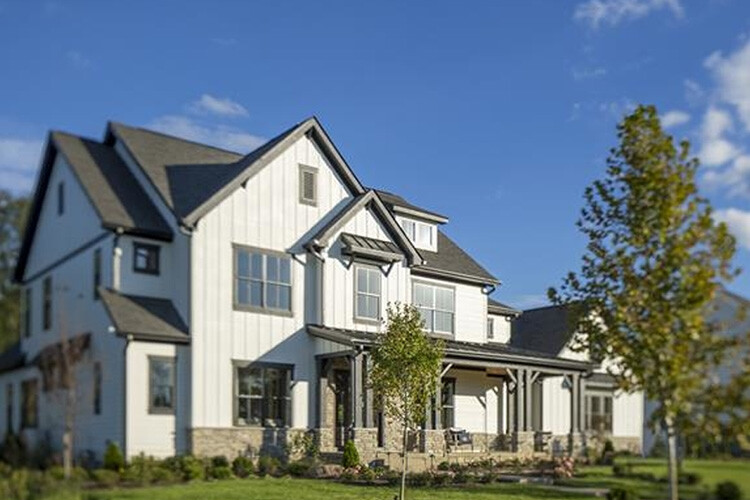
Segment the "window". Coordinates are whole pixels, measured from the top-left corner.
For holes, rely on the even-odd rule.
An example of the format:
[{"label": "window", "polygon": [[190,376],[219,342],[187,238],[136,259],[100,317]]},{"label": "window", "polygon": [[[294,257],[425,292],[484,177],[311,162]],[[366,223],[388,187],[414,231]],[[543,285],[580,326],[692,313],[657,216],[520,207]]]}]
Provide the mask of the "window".
[{"label": "window", "polygon": [[46,277],[43,282],[43,326],[44,330],[48,330],[51,328],[52,320],[52,277]]},{"label": "window", "polygon": [[416,242],[416,222],[412,220],[407,219],[403,219],[401,224],[404,231],[409,238],[412,242]]},{"label": "window", "polygon": [[434,247],[434,235],[435,229],[434,225],[427,223],[419,222],[409,219],[401,219],[401,225],[404,231],[411,241],[417,245],[423,247]]},{"label": "window", "polygon": [[134,272],[158,275],[159,273],[159,258],[160,248],[158,245],[154,245],[136,242],[134,245]]},{"label": "window", "polygon": [[454,296],[454,290],[451,288],[435,286],[422,283],[415,283],[413,290],[413,300],[415,305],[419,310],[425,325],[425,329],[429,332],[454,334],[454,313],[455,309]]},{"label": "window", "polygon": [[287,313],[291,312],[291,258],[282,254],[267,253],[255,249],[235,247],[235,257],[234,298],[235,308],[239,309]]},{"label": "window", "polygon": [[101,257],[101,249],[97,248],[94,252],[93,257],[93,294],[94,300],[99,300],[99,293],[98,288],[101,284],[101,268],[102,264]]},{"label": "window", "polygon": [[58,206],[57,204],[58,215],[62,215],[64,212],[65,197],[64,196],[65,193],[64,188],[64,182],[59,182],[57,192],[57,198]]},{"label": "window", "polygon": [[612,396],[601,394],[588,394],[586,398],[586,411],[585,418],[586,430],[598,432],[612,432]]},{"label": "window", "polygon": [[300,165],[299,170],[299,199],[301,203],[315,206],[317,203],[317,175],[318,171],[316,168],[303,165]]},{"label": "window", "polygon": [[21,386],[22,405],[21,426],[23,428],[36,428],[38,424],[38,386],[36,378],[29,380],[22,381]]},{"label": "window", "polygon": [[441,398],[441,423],[444,429],[455,427],[455,407],[454,398],[456,390],[456,380],[453,378],[443,378],[442,383],[440,396]]},{"label": "window", "polygon": [[359,266],[355,268],[355,318],[369,320],[379,320],[380,316],[381,288],[381,273],[379,269]]},{"label": "window", "polygon": [[494,322],[493,318],[489,317],[487,320],[487,339],[494,339]]},{"label": "window", "polygon": [[6,433],[13,433],[13,407],[14,391],[12,382],[6,385]]},{"label": "window", "polygon": [[100,415],[101,413],[102,378],[101,363],[96,361],[93,366],[93,411],[95,415]]},{"label": "window", "polygon": [[172,357],[165,357],[149,356],[149,413],[154,414],[173,414],[175,407],[175,359]]},{"label": "window", "polygon": [[291,420],[291,400],[290,396],[291,374],[291,367],[287,366],[273,365],[251,364],[251,365],[235,365],[235,425],[250,426],[275,427],[289,427]]},{"label": "window", "polygon": [[28,338],[31,334],[31,311],[32,291],[31,287],[27,287],[23,292],[21,299],[21,318],[22,326],[21,330],[24,337]]}]

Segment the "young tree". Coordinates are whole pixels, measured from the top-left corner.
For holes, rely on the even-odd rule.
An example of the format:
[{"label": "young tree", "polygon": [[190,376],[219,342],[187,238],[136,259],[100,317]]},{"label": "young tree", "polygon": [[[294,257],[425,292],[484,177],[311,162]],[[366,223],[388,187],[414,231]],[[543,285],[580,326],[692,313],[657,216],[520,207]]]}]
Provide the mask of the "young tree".
[{"label": "young tree", "polygon": [[401,425],[402,433],[402,471],[400,491],[400,499],[405,500],[405,481],[407,469],[407,445],[409,429],[417,427],[423,420],[431,400],[435,395],[443,357],[443,344],[441,340],[432,339],[425,334],[420,313],[414,306],[397,303],[388,307],[388,318],[385,331],[378,335],[377,343],[372,352],[372,370],[370,376],[370,384],[375,393],[379,395],[386,415]]},{"label": "young tree", "polygon": [[18,339],[19,332],[20,304],[19,290],[12,280],[22,236],[29,200],[24,196],[15,196],[5,190],[0,190],[0,352]]},{"label": "young tree", "polygon": [[642,390],[647,398],[658,403],[656,416],[667,431],[671,499],[677,500],[676,428],[678,417],[691,413],[691,404],[705,389],[708,376],[721,361],[728,344],[707,319],[707,312],[721,282],[731,280],[737,274],[731,263],[735,250],[735,241],[724,224],[714,221],[710,204],[698,194],[695,177],[699,162],[689,156],[689,143],[684,140],[677,145],[662,130],[656,109],[652,106],[640,106],[618,125],[619,146],[610,152],[606,177],[587,188],[578,227],[589,239],[580,272],[568,274],[559,292],[551,288],[549,295],[553,303],[570,305],[575,315],[578,346],[589,351],[593,359],[609,359],[619,387],[627,391]]}]

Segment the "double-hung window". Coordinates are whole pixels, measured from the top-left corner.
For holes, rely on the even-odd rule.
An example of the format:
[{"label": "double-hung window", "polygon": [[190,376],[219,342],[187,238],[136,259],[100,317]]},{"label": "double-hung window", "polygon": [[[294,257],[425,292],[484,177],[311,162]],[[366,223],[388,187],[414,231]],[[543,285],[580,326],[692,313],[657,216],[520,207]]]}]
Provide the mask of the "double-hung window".
[{"label": "double-hung window", "polygon": [[278,427],[290,427],[291,403],[290,391],[291,383],[291,367],[287,365],[267,365],[255,364],[235,364],[235,424],[241,426]]},{"label": "double-hung window", "polygon": [[38,383],[36,379],[21,381],[22,412],[21,419],[21,428],[36,428],[38,425]]},{"label": "double-hung window", "polygon": [[432,333],[441,333],[454,334],[455,304],[455,292],[453,288],[437,286],[424,283],[415,283],[413,287],[413,301],[422,316],[425,330]]},{"label": "double-hung window", "polygon": [[175,409],[175,357],[149,356],[149,413],[154,414],[173,414]]},{"label": "double-hung window", "polygon": [[253,310],[270,312],[291,313],[291,259],[283,254],[236,246],[235,251],[234,302],[236,309]]},{"label": "double-hung window", "polygon": [[586,430],[601,432],[612,432],[612,396],[607,394],[594,394],[587,395],[586,400]]},{"label": "double-hung window", "polygon": [[42,321],[44,330],[50,330],[52,323],[52,278],[48,276],[43,281],[43,296]]},{"label": "double-hung window", "polygon": [[22,309],[21,313],[22,331],[23,336],[26,338],[30,337],[31,333],[31,315],[32,293],[32,289],[29,285],[23,292],[21,303]]},{"label": "double-hung window", "polygon": [[355,269],[355,319],[374,320],[379,320],[380,316],[381,292],[381,274],[380,270],[372,267],[357,266]]},{"label": "double-hung window", "polygon": [[456,389],[456,382],[455,378],[443,378],[440,392],[441,404],[441,424],[444,429],[447,429],[455,426],[455,405],[454,400]]}]

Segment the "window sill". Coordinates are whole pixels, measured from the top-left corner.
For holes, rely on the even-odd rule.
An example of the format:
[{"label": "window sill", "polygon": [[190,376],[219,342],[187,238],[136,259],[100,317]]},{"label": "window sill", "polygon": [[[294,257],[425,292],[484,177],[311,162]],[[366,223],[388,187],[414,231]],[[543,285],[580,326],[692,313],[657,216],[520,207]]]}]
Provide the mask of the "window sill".
[{"label": "window sill", "polygon": [[294,313],[290,310],[280,310],[244,305],[235,303],[233,306],[233,311],[244,312],[250,312],[277,316],[288,317],[293,317]]},{"label": "window sill", "polygon": [[176,415],[174,409],[167,409],[149,408],[148,413],[150,415],[172,416]]},{"label": "window sill", "polygon": [[355,323],[368,325],[375,326],[379,326],[382,324],[382,320],[380,319],[365,318],[359,317],[354,317],[353,320]]}]

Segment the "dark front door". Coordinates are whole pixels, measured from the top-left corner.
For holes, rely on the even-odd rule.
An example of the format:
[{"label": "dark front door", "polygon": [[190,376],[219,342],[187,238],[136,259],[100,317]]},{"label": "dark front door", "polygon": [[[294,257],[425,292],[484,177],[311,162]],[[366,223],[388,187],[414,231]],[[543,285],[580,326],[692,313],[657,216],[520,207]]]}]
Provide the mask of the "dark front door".
[{"label": "dark front door", "polygon": [[348,431],[351,425],[351,385],[350,372],[346,370],[335,369],[333,374],[334,378],[335,394],[335,443],[338,448],[343,448],[345,442],[348,436]]}]

